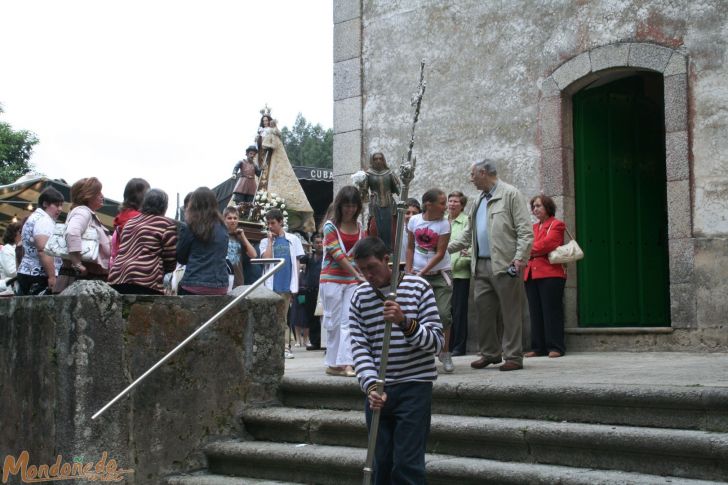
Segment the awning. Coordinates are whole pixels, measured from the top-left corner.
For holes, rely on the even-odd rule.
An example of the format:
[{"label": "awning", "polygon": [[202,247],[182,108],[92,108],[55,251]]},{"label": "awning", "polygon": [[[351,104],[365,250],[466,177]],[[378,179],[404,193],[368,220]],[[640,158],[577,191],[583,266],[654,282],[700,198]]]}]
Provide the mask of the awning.
[{"label": "awning", "polygon": [[[21,180],[12,184],[0,186],[0,229],[4,230],[6,226],[14,220],[19,221],[28,216],[37,208],[37,201],[40,194],[45,188],[50,186],[58,190],[64,197],[63,211],[59,217],[59,222],[65,221],[66,216],[70,210],[70,186],[61,180],[54,180],[44,177],[39,177],[26,180]],[[110,231],[113,227],[113,219],[117,215],[120,203],[110,199],[105,199],[103,207],[96,212],[100,220]]]}]

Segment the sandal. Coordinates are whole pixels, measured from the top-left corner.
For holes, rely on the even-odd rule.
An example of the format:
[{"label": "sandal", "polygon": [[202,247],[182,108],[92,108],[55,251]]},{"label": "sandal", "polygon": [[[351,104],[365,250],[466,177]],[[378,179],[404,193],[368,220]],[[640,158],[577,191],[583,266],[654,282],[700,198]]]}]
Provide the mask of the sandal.
[{"label": "sandal", "polygon": [[347,372],[345,369],[334,367],[327,367],[325,372],[327,375],[336,376],[347,376]]}]

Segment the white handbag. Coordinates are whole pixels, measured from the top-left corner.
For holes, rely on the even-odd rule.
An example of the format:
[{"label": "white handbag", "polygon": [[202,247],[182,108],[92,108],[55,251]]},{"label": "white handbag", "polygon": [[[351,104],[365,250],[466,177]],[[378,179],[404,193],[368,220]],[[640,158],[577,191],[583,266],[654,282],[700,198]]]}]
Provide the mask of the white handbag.
[{"label": "white handbag", "polygon": [[[44,249],[45,254],[55,257],[59,257],[65,259],[69,259],[69,255],[65,237],[67,226],[63,223],[56,223],[54,229],[53,233],[49,238]],[[98,234],[95,228],[88,227],[81,237],[82,241],[81,260],[88,262],[94,262],[98,259],[99,251],[99,245]]]},{"label": "white handbag", "polygon": [[567,243],[558,247],[548,254],[548,259],[551,264],[564,264],[574,262],[580,260],[584,257],[584,253],[568,230],[567,228],[566,231],[571,240]]}]

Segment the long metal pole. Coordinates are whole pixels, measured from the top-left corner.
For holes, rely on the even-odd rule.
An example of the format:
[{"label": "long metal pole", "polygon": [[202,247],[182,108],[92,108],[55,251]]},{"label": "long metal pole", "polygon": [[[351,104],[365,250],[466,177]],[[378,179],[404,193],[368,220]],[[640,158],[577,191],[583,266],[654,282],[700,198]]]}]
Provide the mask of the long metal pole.
[{"label": "long metal pole", "polygon": [[[400,257],[403,233],[405,205],[408,196],[409,186],[414,177],[416,161],[412,156],[415,129],[419,116],[421,103],[425,90],[424,71],[425,61],[421,60],[420,79],[417,93],[413,97],[412,104],[415,110],[410,140],[408,148],[407,160],[400,165],[400,179],[402,183],[402,190],[400,196],[400,202],[397,206],[397,213],[395,239],[392,256],[392,278],[390,284],[390,290],[386,298],[390,301],[395,301],[400,271]],[[375,409],[372,414],[369,432],[367,455],[364,470],[363,485],[370,485],[372,477],[376,444],[381,413],[381,409]],[[378,378],[376,384],[376,391],[379,395],[383,395],[388,361],[388,357],[391,335],[392,323],[385,321],[385,325]]]},{"label": "long metal pole", "polygon": [[122,397],[144,380],[150,374],[173,356],[200,333],[215,322],[266,280],[280,270],[284,263],[284,259],[278,258],[267,258],[265,259],[252,259],[250,263],[257,264],[274,264],[274,266],[218,312],[205,323],[198,328],[189,336],[133,382],[92,416],[92,421],[98,417]]}]

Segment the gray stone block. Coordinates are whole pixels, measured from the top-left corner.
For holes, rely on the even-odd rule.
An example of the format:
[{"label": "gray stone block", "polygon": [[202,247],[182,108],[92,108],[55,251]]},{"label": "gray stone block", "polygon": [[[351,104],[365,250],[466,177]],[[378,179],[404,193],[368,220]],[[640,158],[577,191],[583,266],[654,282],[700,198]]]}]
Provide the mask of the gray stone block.
[{"label": "gray stone block", "polygon": [[351,174],[361,169],[362,157],[361,150],[362,142],[361,129],[348,132],[335,134],[333,145],[334,172],[335,176],[343,174]]},{"label": "gray stone block", "polygon": [[675,181],[667,182],[668,229],[668,235],[669,239],[675,239],[691,237],[692,231],[690,196],[690,185],[688,180]]},{"label": "gray stone block", "polygon": [[619,43],[598,47],[590,52],[591,65],[594,72],[610,68],[627,66],[629,57],[630,48],[630,44],[624,43]]},{"label": "gray stone block", "polygon": [[696,289],[694,283],[683,283],[679,284],[670,284],[670,310],[671,326],[674,328],[693,328],[697,325],[696,316],[697,311],[696,302]]},{"label": "gray stone block", "polygon": [[687,131],[679,131],[666,134],[666,175],[668,181],[683,180],[688,179],[690,174],[689,161],[689,152],[688,135]]},{"label": "gray stone block", "polygon": [[343,174],[334,176],[334,182],[333,193],[335,194],[343,187],[347,185],[352,185],[351,174],[347,173],[348,174]]},{"label": "gray stone block", "polygon": [[672,54],[668,63],[663,72],[663,76],[667,77],[672,75],[679,74],[683,74],[687,73],[687,57],[684,55],[674,50]]},{"label": "gray stone block", "polygon": [[334,103],[334,133],[337,134],[362,129],[362,98],[358,96],[336,101]]},{"label": "gray stone block", "polygon": [[333,21],[335,24],[357,18],[361,16],[361,5],[360,0],[334,0],[333,9]]},{"label": "gray stone block", "polygon": [[700,181],[701,185],[696,186],[695,191],[695,205],[696,209],[694,225],[695,234],[702,236],[727,237],[728,233],[728,211],[726,211],[726,200],[728,200],[728,179],[715,177],[711,178],[705,178]]},{"label": "gray stone block", "polygon": [[541,88],[542,97],[546,98],[547,97],[555,96],[560,95],[560,90],[558,86],[551,75],[542,81]]},{"label": "gray stone block", "polygon": [[562,135],[562,101],[561,96],[553,96],[544,98],[539,101],[539,112],[540,128],[541,146],[544,148],[554,148],[563,146]]},{"label": "gray stone block", "polygon": [[563,90],[575,81],[585,76],[590,73],[592,69],[588,51],[581,54],[563,64],[552,73],[552,77],[560,89]]},{"label": "gray stone block", "polygon": [[[567,287],[564,291],[564,314],[565,318],[564,325],[565,328],[574,328],[578,327],[578,318],[577,295],[577,289],[574,287]],[[569,274],[569,278],[571,278],[571,274]]]},{"label": "gray stone block", "polygon": [[356,58],[336,63],[334,65],[334,101],[361,95],[361,69],[360,58]]},{"label": "gray stone block", "polygon": [[[570,232],[576,237],[576,232],[577,228],[575,222],[575,200],[573,195],[563,196],[561,206],[557,206],[557,217],[565,222]],[[569,279],[573,281],[575,287],[576,277],[576,273],[574,273],[569,275]],[[567,287],[572,284],[567,280]]]},{"label": "gray stone block", "polygon": [[335,24],[334,29],[334,62],[339,62],[361,56],[361,19],[357,18],[341,23]]},{"label": "gray stone block", "polygon": [[694,239],[690,238],[682,238],[680,239],[672,239],[668,241],[669,251],[669,260],[670,284],[693,283],[693,270],[695,262],[694,257]]},{"label": "gray stone block", "polygon": [[564,189],[570,185],[568,180],[565,180],[564,174],[563,157],[563,149],[560,148],[544,149],[542,153],[541,174],[541,184],[543,193],[550,196],[559,195],[564,195]]},{"label": "gray stone block", "polygon": [[697,320],[701,327],[716,327],[725,334],[726,330],[726,315],[728,315],[728,280],[725,276],[725,270],[728,266],[728,239],[723,238],[695,239],[695,282],[697,302]]},{"label": "gray stone block", "polygon": [[672,49],[667,48],[652,44],[642,43],[632,43],[630,45],[628,65],[630,66],[648,69],[659,72],[663,72],[673,52]]},{"label": "gray stone block", "polygon": [[666,132],[669,133],[679,131],[687,131],[688,127],[687,118],[687,74],[677,74],[664,78],[665,125]]}]

